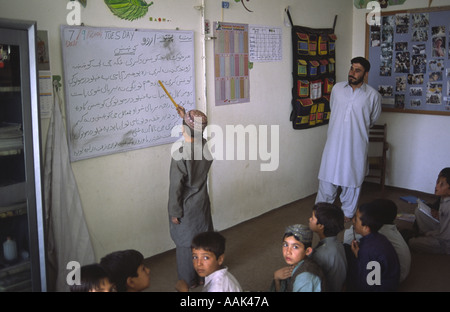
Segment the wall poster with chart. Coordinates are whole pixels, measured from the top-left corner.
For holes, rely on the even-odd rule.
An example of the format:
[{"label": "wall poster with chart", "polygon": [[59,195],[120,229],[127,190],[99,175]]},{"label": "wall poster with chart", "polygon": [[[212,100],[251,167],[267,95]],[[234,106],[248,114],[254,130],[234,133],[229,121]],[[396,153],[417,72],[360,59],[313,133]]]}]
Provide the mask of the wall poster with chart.
[{"label": "wall poster with chart", "polygon": [[214,22],[213,26],[215,39],[214,46],[215,68],[215,106],[248,102],[250,101],[249,62],[249,54],[248,47],[249,37],[247,24],[242,24]]},{"label": "wall poster with chart", "polygon": [[172,128],[182,123],[173,104],[158,82],[160,80],[176,102],[187,110],[195,108],[194,31],[143,30],[116,28],[105,28],[66,26],[61,26],[61,35],[64,70],[64,80],[68,135],[70,156],[72,161],[175,142],[179,137],[172,137]]},{"label": "wall poster with chart", "polygon": [[449,49],[450,31],[450,6],[387,12],[381,12],[380,25],[370,25],[366,23],[366,56],[372,64],[368,79],[368,83],[379,91],[383,97],[382,102],[383,111],[441,115],[450,115],[450,53]]}]

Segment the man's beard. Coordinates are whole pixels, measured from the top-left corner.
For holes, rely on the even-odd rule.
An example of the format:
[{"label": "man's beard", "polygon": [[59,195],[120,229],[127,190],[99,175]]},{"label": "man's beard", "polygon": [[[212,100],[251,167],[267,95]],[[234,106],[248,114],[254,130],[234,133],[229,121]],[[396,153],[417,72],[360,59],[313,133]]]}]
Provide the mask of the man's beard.
[{"label": "man's beard", "polygon": [[351,85],[358,85],[364,81],[364,76],[363,76],[359,79],[352,81],[351,82],[350,77],[354,79],[356,79],[355,77],[351,76],[349,76],[348,83]]}]

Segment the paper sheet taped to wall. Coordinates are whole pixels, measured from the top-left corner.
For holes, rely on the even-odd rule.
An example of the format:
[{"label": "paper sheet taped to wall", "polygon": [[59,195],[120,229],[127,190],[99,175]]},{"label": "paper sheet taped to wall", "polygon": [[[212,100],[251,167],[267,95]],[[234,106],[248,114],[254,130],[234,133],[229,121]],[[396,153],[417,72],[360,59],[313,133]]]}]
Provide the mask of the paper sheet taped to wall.
[{"label": "paper sheet taped to wall", "polygon": [[249,25],[249,58],[250,62],[259,62],[282,61],[282,28],[280,27],[261,26],[255,25]]}]

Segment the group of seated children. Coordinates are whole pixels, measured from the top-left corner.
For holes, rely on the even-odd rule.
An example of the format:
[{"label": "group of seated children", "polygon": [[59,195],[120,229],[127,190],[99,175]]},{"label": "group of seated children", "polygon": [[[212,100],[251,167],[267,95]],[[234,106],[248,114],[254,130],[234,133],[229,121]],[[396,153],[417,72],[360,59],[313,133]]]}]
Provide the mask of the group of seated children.
[{"label": "group of seated children", "polygon": [[[344,232],[343,242],[338,241],[337,236],[344,228],[344,214],[337,205],[326,203],[315,203],[308,225],[296,224],[288,226],[285,230],[282,241],[282,254],[287,265],[274,273],[270,291],[285,292],[355,291],[395,291],[409,273],[411,261],[410,246],[414,251],[450,254],[450,168],[445,168],[439,174],[434,194],[439,196],[438,205],[432,208],[436,210],[433,214],[439,222],[431,222],[416,208],[416,233],[409,237],[409,246],[394,223],[397,213],[397,207],[393,201],[386,199],[377,199],[361,205],[352,220],[353,225]],[[143,254],[134,250],[125,250],[111,253],[102,258],[99,264],[86,265],[81,268],[81,285],[71,285],[71,291],[141,291],[150,286],[150,271],[144,264]],[[225,255],[225,238],[218,232],[210,231],[196,235],[191,244],[193,266],[198,275],[204,279],[203,291],[212,292],[241,292],[242,288],[236,279],[223,264]],[[182,292],[190,291],[186,281],[179,280],[176,285],[176,290]],[[313,233],[318,234],[319,243],[312,249]]]},{"label": "group of seated children", "polygon": [[[412,251],[440,254],[450,254],[450,168],[446,167],[439,173],[434,193],[439,197],[436,204],[431,207],[432,219],[418,207],[415,211],[416,219],[412,235],[401,235],[394,223],[397,213],[397,207],[393,201],[386,199],[378,199],[360,206],[352,220],[353,224],[349,229],[345,230],[343,242],[339,242],[336,236],[344,227],[344,216],[340,208],[332,204],[318,202],[314,207],[309,223],[309,228],[303,225],[295,225],[287,227],[283,239],[283,255],[288,266],[276,271],[271,289],[278,291],[396,291],[399,285],[409,274],[411,262],[410,247]],[[315,249],[311,250],[312,232],[317,233],[320,240]]]},{"label": "group of seated children", "polygon": [[431,218],[421,209],[416,209],[415,214],[416,222],[411,235],[407,235],[410,248],[414,251],[418,252],[440,254],[450,254],[450,166],[441,170],[436,181],[435,193],[438,197],[437,201],[430,207]]},{"label": "group of seated children", "polygon": [[[71,292],[136,292],[141,291],[149,287],[150,283],[150,269],[144,265],[144,258],[142,254],[135,250],[124,250],[111,253],[102,258],[99,264],[91,264],[80,267],[80,281],[79,285],[75,284],[69,287]],[[211,231],[201,233],[195,236],[192,242],[192,259],[194,268],[198,275],[204,279],[203,291],[208,292],[241,292],[242,288],[234,276],[228,271],[227,267],[223,266],[225,247],[225,238],[218,232]],[[179,280],[176,285],[176,291],[185,292],[189,291],[189,287],[184,280]]]},{"label": "group of seated children", "polygon": [[[370,203],[361,205],[358,209],[353,219],[353,226],[344,233],[344,238],[348,236],[346,232],[357,233],[347,242],[340,242],[337,238],[338,233],[344,230],[344,215],[341,209],[336,205],[327,203],[315,203],[308,226],[298,224],[287,227],[283,239],[283,255],[288,266],[275,271],[271,290],[277,291],[308,292],[325,291],[335,292],[344,291],[395,291],[399,283],[400,275],[400,264],[395,250],[388,238],[378,232],[383,225],[383,215],[388,206],[397,210],[395,204],[388,200],[376,200]],[[373,269],[368,267],[369,262],[376,265],[379,270],[374,280],[370,274]],[[318,233],[319,241],[315,249],[311,248],[313,232]],[[407,253],[410,249],[405,244]]]},{"label": "group of seated children", "polygon": [[73,292],[139,292],[149,287],[150,283],[150,269],[144,265],[144,256],[138,251],[130,249],[110,253],[101,259],[100,263],[96,263],[83,266],[80,269],[80,283],[71,285],[69,290]]}]

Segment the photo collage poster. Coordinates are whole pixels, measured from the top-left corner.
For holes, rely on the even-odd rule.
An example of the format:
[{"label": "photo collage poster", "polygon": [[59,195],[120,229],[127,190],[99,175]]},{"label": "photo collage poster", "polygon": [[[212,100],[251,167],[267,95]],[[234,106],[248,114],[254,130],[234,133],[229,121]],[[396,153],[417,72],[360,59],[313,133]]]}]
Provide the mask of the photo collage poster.
[{"label": "photo collage poster", "polygon": [[448,17],[449,11],[436,11],[430,12],[398,13],[381,16],[381,25],[370,25],[369,40],[369,59],[372,65],[368,80],[369,84],[378,90],[383,98],[382,103],[384,108],[389,108],[413,110],[450,112],[450,53],[448,44],[450,37],[450,21]]}]

